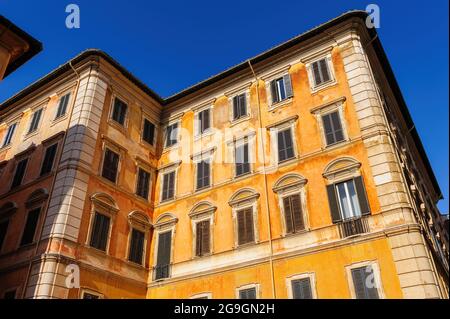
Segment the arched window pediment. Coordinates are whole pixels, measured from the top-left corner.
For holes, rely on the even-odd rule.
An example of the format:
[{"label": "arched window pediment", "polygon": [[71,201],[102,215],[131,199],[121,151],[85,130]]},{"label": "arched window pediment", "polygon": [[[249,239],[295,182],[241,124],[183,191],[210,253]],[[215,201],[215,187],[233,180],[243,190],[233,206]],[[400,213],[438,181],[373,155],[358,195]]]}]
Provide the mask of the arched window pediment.
[{"label": "arched window pediment", "polygon": [[0,218],[5,218],[9,217],[15,213],[17,211],[18,207],[16,203],[11,201],[4,204],[0,207]]},{"label": "arched window pediment", "polygon": [[214,214],[214,213],[217,209],[217,207],[206,201],[201,201],[203,202],[200,202],[195,205],[194,206],[189,213],[190,218],[200,217],[201,216]]},{"label": "arched window pediment", "polygon": [[332,161],[326,166],[324,170],[323,177],[329,180],[337,179],[343,176],[350,175],[357,173],[360,167],[361,167],[361,163],[354,159],[350,157],[342,157]]},{"label": "arched window pediment", "polygon": [[105,193],[96,193],[91,196],[92,203],[97,207],[107,211],[111,213],[116,213],[120,210],[113,198],[109,195]]},{"label": "arched window pediment", "polygon": [[250,188],[244,188],[234,193],[228,203],[229,203],[230,206],[238,206],[256,201],[259,197],[261,195],[254,190]]},{"label": "arched window pediment", "polygon": [[154,225],[154,227],[159,229],[164,228],[169,228],[175,225],[178,221],[178,219],[174,214],[170,213],[164,213],[158,217]]},{"label": "arched window pediment", "polygon": [[276,191],[276,193],[288,190],[295,189],[299,188],[303,186],[307,183],[307,179],[301,175],[293,173],[290,173],[279,178],[272,188],[275,193]]},{"label": "arched window pediment", "polygon": [[43,188],[41,188],[32,192],[27,199],[25,203],[25,205],[28,209],[29,208],[40,205],[43,202],[47,199],[49,195],[47,189]]},{"label": "arched window pediment", "polygon": [[150,219],[144,212],[136,210],[134,210],[128,214],[128,221],[130,226],[134,227],[138,227],[144,230],[149,230],[152,226],[151,220]]}]

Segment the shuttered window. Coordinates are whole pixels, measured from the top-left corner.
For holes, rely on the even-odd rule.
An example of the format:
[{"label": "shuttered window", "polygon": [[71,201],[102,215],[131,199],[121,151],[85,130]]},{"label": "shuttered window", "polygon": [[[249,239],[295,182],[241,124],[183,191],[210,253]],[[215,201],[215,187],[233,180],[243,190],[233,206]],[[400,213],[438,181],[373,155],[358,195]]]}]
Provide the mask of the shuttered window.
[{"label": "shuttered window", "polygon": [[285,217],[286,233],[293,233],[304,230],[305,227],[303,217],[301,205],[301,201],[300,194],[295,194],[293,195],[287,196],[283,198],[283,205]]},{"label": "shuttered window", "polygon": [[288,74],[287,74],[282,77],[275,79],[270,82],[270,87],[272,99],[272,104],[274,104],[282,101],[293,96],[293,94],[290,75]]},{"label": "shuttered window", "polygon": [[21,246],[29,244],[35,241],[34,240],[34,239],[41,209],[40,208],[36,208],[36,209],[31,210],[28,214],[21,240]]},{"label": "shuttered window", "polygon": [[4,220],[0,222],[0,252],[3,245],[4,241],[6,237],[7,229],[8,231],[9,220]]},{"label": "shuttered window", "polygon": [[129,251],[129,261],[142,265],[142,262],[144,250],[144,245],[145,233],[136,229],[133,228],[131,234],[130,244]]},{"label": "shuttered window", "polygon": [[335,111],[321,116],[322,118],[326,142],[327,146],[332,145],[339,142],[344,140],[343,130],[340,118],[339,111]]},{"label": "shuttered window", "polygon": [[91,235],[90,246],[103,251],[106,251],[107,244],[108,240],[110,224],[110,219],[108,216],[95,212],[94,219],[92,227]]},{"label": "shuttered window", "polygon": [[163,175],[163,179],[162,196],[162,201],[167,200],[173,199],[174,197],[175,176],[175,171],[171,172],[170,172]]},{"label": "shuttered window", "polygon": [[245,289],[239,290],[239,299],[256,299],[256,288],[249,288]]},{"label": "shuttered window", "polygon": [[330,71],[329,73],[328,63],[326,58],[320,60],[313,63],[312,62],[312,67],[315,86],[325,83],[331,80]]},{"label": "shuttered window", "polygon": [[247,116],[247,107],[246,94],[244,93],[233,97],[233,120],[236,120],[243,117]]},{"label": "shuttered window", "polygon": [[153,123],[146,119],[144,119],[142,135],[142,139],[149,144],[153,146],[154,144],[155,130],[155,126]]},{"label": "shuttered window", "polygon": [[170,265],[171,246],[171,242],[172,232],[168,231],[169,232],[160,233],[158,237],[158,242],[157,263],[155,269],[155,280],[169,277]]},{"label": "shuttered window", "polygon": [[21,185],[26,169],[28,162],[28,158],[26,158],[18,162],[13,179],[11,186],[11,189],[15,188]]},{"label": "shuttered window", "polygon": [[32,132],[36,131],[39,125],[43,110],[42,108],[33,113],[29,129],[28,134],[32,133]]},{"label": "shuttered window", "polygon": [[40,176],[47,174],[51,171],[53,167],[57,149],[58,145],[57,143],[56,143],[52,145],[48,147],[47,146],[45,153],[41,168]]},{"label": "shuttered window", "polygon": [[7,146],[11,143],[15,130],[17,126],[17,123],[14,123],[9,126],[3,142],[2,147],[6,147]]},{"label": "shuttered window", "polygon": [[136,194],[141,197],[147,200],[149,195],[150,175],[150,173],[139,167],[138,172],[138,176]]},{"label": "shuttered window", "polygon": [[292,293],[293,299],[311,299],[313,298],[310,278],[303,278],[301,279],[293,280],[291,283],[292,289]]},{"label": "shuttered window", "polygon": [[113,111],[111,117],[113,120],[123,126],[125,123],[126,116],[127,110],[127,104],[121,100],[117,98],[115,98],[113,107]]},{"label": "shuttered window", "polygon": [[69,100],[70,96],[70,93],[68,93],[60,98],[56,114],[55,119],[59,118],[65,115],[66,113]]},{"label": "shuttered window", "polygon": [[277,135],[278,155],[278,161],[281,162],[292,158],[295,156],[294,152],[293,141],[291,132],[291,128],[286,129],[278,131]]},{"label": "shuttered window", "polygon": [[202,160],[196,164],[197,166],[197,180],[196,189],[198,190],[210,186],[210,164],[208,160]]},{"label": "shuttered window", "polygon": [[202,256],[206,255],[210,253],[210,220],[207,220],[196,223],[196,256]]},{"label": "shuttered window", "polygon": [[178,123],[174,123],[174,124],[167,126],[166,130],[165,143],[165,147],[169,147],[174,145],[177,143],[178,131]]},{"label": "shuttered window", "polygon": [[351,270],[352,277],[355,293],[356,299],[379,299],[378,291],[376,287],[376,283],[374,281],[374,277],[373,270],[371,266],[362,267],[356,268]]},{"label": "shuttered window", "polygon": [[352,179],[347,181],[329,185],[327,187],[327,191],[333,223],[336,223],[348,219],[356,218],[361,216],[370,214],[370,210],[364,185],[361,175]]},{"label": "shuttered window", "polygon": [[248,208],[237,211],[237,215],[238,241],[238,244],[241,245],[248,243],[254,242],[254,229],[253,212],[253,208]]},{"label": "shuttered window", "polygon": [[198,113],[198,120],[197,118],[198,124],[198,135],[200,135],[204,133],[209,130],[211,125],[210,120],[210,109],[206,109]]},{"label": "shuttered window", "polygon": [[236,146],[235,151],[235,162],[236,176],[240,176],[246,174],[250,172],[249,153],[249,146],[248,142],[243,143],[243,144]]},{"label": "shuttered window", "polygon": [[116,153],[107,148],[104,155],[103,167],[102,172],[102,176],[107,179],[114,183],[116,182],[118,169],[119,159],[119,155]]}]

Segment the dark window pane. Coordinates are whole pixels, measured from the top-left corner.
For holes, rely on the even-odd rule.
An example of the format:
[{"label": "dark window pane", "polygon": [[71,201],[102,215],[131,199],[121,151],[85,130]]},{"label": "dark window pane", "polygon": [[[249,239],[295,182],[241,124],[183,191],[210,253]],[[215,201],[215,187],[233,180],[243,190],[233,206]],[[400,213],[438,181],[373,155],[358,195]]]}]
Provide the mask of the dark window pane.
[{"label": "dark window pane", "polygon": [[9,220],[5,220],[1,222],[0,223],[0,252],[3,245],[4,241],[6,237],[7,229],[8,231]]},{"label": "dark window pane", "polygon": [[325,58],[320,60],[313,63],[312,66],[313,74],[315,85],[316,86],[329,81],[331,79],[329,71],[328,66],[327,60]]},{"label": "dark window pane", "polygon": [[83,299],[99,299],[99,296],[97,295],[92,294],[84,292],[83,295]]},{"label": "dark window pane", "polygon": [[254,242],[254,232],[253,213],[253,209],[251,208],[247,208],[241,210],[237,212],[238,234],[238,244],[240,245],[252,242]]},{"label": "dark window pane", "polygon": [[278,134],[278,148],[279,162],[281,162],[289,159],[294,157],[293,141],[292,140],[291,129],[286,129],[288,130],[279,131]]},{"label": "dark window pane", "polygon": [[28,158],[26,158],[18,162],[11,186],[11,190],[12,189],[21,185],[25,172],[27,166],[28,160]]},{"label": "dark window pane", "polygon": [[5,138],[2,147],[4,147],[10,144],[16,128],[17,124],[18,123],[15,123],[11,125],[8,127],[7,135],[6,133]]},{"label": "dark window pane", "polygon": [[302,278],[304,279],[293,280],[291,283],[292,287],[293,299],[312,299],[312,294],[310,278]]},{"label": "dark window pane", "polygon": [[155,268],[155,280],[169,277],[170,267],[171,244],[171,240],[172,232],[168,231],[169,232],[160,233],[158,239],[157,264]]},{"label": "dark window pane", "polygon": [[90,246],[98,249],[104,251],[106,251],[107,244],[108,240],[110,223],[110,218],[100,213],[96,212],[94,218],[93,226],[92,226]]},{"label": "dark window pane", "polygon": [[127,104],[119,99],[117,98],[115,98],[113,107],[112,118],[113,120],[122,125],[124,125],[126,116],[127,108]]},{"label": "dark window pane", "polygon": [[171,172],[163,175],[163,181],[162,200],[167,200],[172,199],[174,196],[175,176],[175,172]]},{"label": "dark window pane", "polygon": [[256,288],[250,288],[246,289],[243,289],[239,291],[239,299],[256,299]]},{"label": "dark window pane", "polygon": [[143,133],[142,139],[151,145],[154,145],[154,141],[155,125],[146,119],[144,119],[144,122]]},{"label": "dark window pane", "polygon": [[299,193],[294,195],[288,196],[283,198],[283,203],[285,216],[286,228],[286,233],[294,233],[299,231],[304,230],[304,224],[301,206],[301,201]]},{"label": "dark window pane", "polygon": [[378,291],[375,285],[374,279],[373,270],[371,266],[362,267],[356,268],[351,270],[355,293],[357,299],[379,299]]},{"label": "dark window pane", "polygon": [[40,175],[42,176],[48,173],[52,170],[57,149],[58,144],[56,143],[52,145],[48,147],[47,147],[42,165]]},{"label": "dark window pane", "polygon": [[69,93],[60,98],[58,106],[57,111],[55,118],[58,118],[66,114],[68,102],[69,102],[70,93]]},{"label": "dark window pane", "polygon": [[341,141],[344,140],[344,137],[341,123],[339,113],[340,112],[336,111],[331,113],[323,115],[322,118],[326,140],[327,145],[331,145]]},{"label": "dark window pane", "polygon": [[32,118],[29,129],[28,133],[31,133],[37,130],[41,117],[43,109],[39,109],[33,113]]},{"label": "dark window pane", "polygon": [[141,197],[145,199],[148,199],[149,191],[150,177],[150,173],[140,168],[139,167],[138,174],[137,190],[136,194]]},{"label": "dark window pane", "polygon": [[206,161],[200,161],[197,165],[197,190],[200,189],[207,187],[210,185],[210,163]]},{"label": "dark window pane", "polygon": [[178,131],[178,123],[174,123],[174,124],[167,126],[166,131],[165,143],[165,147],[169,147],[176,144],[177,143]]},{"label": "dark window pane", "polygon": [[142,264],[143,255],[144,249],[144,242],[145,236],[144,232],[140,231],[136,229],[132,229],[130,245],[129,260],[138,264]]},{"label": "dark window pane", "polygon": [[106,149],[104,157],[102,176],[107,179],[114,183],[116,182],[118,166],[119,162],[119,155],[109,149]]},{"label": "dark window pane", "polygon": [[209,220],[205,220],[207,221],[202,221],[197,223],[196,226],[196,256],[202,256],[210,253],[210,224]]},{"label": "dark window pane", "polygon": [[210,127],[210,112],[209,108],[198,113],[198,122],[199,128],[198,126],[199,132],[199,134],[201,134],[208,130]]},{"label": "dark window pane", "polygon": [[249,150],[248,143],[246,143],[236,147],[235,152],[235,154],[236,176],[240,176],[246,174],[250,172],[249,154]]},{"label": "dark window pane", "polygon": [[245,92],[233,98],[233,119],[236,120],[247,115],[246,96]]},{"label": "dark window pane", "polygon": [[21,246],[32,243],[34,241],[34,237],[35,235],[38,222],[40,213],[40,208],[36,208],[38,209],[31,210],[28,214],[21,241]]}]

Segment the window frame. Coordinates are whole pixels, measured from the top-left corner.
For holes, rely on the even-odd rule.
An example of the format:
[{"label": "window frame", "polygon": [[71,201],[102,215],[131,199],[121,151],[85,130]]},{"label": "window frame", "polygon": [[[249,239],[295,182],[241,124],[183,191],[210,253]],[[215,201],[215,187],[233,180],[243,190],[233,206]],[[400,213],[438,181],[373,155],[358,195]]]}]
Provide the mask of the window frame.
[{"label": "window frame", "polygon": [[[157,221],[154,226],[153,236],[152,241],[154,244],[151,272],[152,272],[151,277],[153,282],[157,282],[166,280],[172,278],[172,267],[174,255],[174,247],[175,243],[176,227],[178,220],[176,216],[171,213],[164,213],[158,217]],[[171,231],[171,246],[169,268],[169,272],[168,277],[155,279],[156,275],[156,271],[158,255],[159,241],[159,234]]]},{"label": "window frame", "polygon": [[[240,291],[248,289],[255,289],[255,295],[256,299],[260,299],[261,297],[261,293],[260,284],[258,283],[249,283],[251,284],[246,284],[238,287],[235,289],[235,293],[236,299],[240,299]],[[242,300],[244,300],[243,298]]]},{"label": "window frame", "polygon": [[[317,123],[320,133],[322,149],[328,149],[336,147],[340,147],[338,146],[349,141],[347,125],[344,114],[345,110],[345,102],[347,98],[343,97],[320,106],[312,108],[311,112],[316,118]],[[338,112],[340,123],[342,128],[343,140],[328,145],[326,138],[326,133],[323,122],[323,116],[324,116],[337,111]]]},{"label": "window frame", "polygon": [[[43,218],[43,209],[44,205],[42,203],[38,203],[40,204],[33,206],[29,206],[26,208],[26,212],[21,229],[17,247],[19,249],[23,247],[25,247],[33,245],[37,242],[37,239],[39,231],[41,225],[40,225]],[[25,232],[25,228],[28,220],[29,214],[38,209],[39,209],[39,214],[36,223],[34,232],[33,237],[31,242],[22,244],[23,237]]]},{"label": "window frame", "polygon": [[293,299],[294,296],[292,282],[296,280],[299,280],[309,278],[310,282],[312,297],[312,299],[317,299],[316,277],[316,276],[314,272],[307,272],[305,273],[295,274],[290,276],[286,278],[286,283],[288,299]]},{"label": "window frame", "polygon": [[[310,229],[308,214],[306,200],[306,188],[303,183],[303,185],[293,189],[281,190],[278,193],[278,203],[282,219],[281,224],[283,237],[289,236],[293,236],[304,233],[309,231]],[[304,229],[299,231],[287,232],[286,218],[286,214],[283,200],[287,197],[291,196],[296,195],[300,196],[301,206],[301,212],[303,220],[304,225]]]},{"label": "window frame", "polygon": [[380,268],[377,260],[368,260],[354,263],[345,266],[345,271],[348,285],[352,299],[356,299],[356,293],[352,274],[352,270],[358,268],[370,266],[374,275],[374,279],[376,283],[377,287],[376,288],[378,293],[379,299],[384,299],[386,298],[383,287],[383,282],[381,277]]},{"label": "window frame", "polygon": [[98,299],[105,299],[104,295],[101,293],[91,289],[87,288],[81,288],[79,298],[84,300],[84,295],[87,294],[93,295],[98,297]]},{"label": "window frame", "polygon": [[[250,92],[249,88],[245,88],[244,90],[241,90],[235,93],[228,98],[230,111],[229,114],[229,118],[231,125],[234,125],[242,122],[247,120],[251,118],[250,96]],[[239,96],[241,95],[245,95],[246,107],[246,114],[244,115],[239,116],[241,117],[235,119],[234,115],[234,98]]]},{"label": "window frame", "polygon": [[[192,157],[192,162],[195,167],[194,168],[194,185],[193,183],[194,189],[194,193],[200,192],[209,189],[213,188],[214,184],[213,170],[214,156],[214,155],[216,148],[214,147],[200,153],[194,154]],[[209,163],[209,184],[208,186],[204,186],[200,188],[197,187],[198,165],[201,161],[205,161]]]},{"label": "window frame", "polygon": [[[117,93],[113,93],[111,99],[110,108],[108,116],[109,123],[113,124],[114,126],[119,128],[125,131],[128,127],[129,116],[130,108],[130,103],[128,99],[123,98],[123,96],[117,94]],[[115,103],[116,99],[120,101],[126,105],[126,110],[124,118],[124,122],[123,124],[113,119],[113,115],[115,106]]]},{"label": "window frame", "polygon": [[[135,186],[135,190],[134,194],[138,197],[143,200],[150,201],[153,183],[152,181],[153,177],[153,170],[149,168],[148,167],[138,163],[136,166],[136,173]],[[148,193],[146,198],[138,194],[139,178],[139,170],[142,170],[149,174],[149,181],[147,193],[148,191]]]},{"label": "window frame", "polygon": [[[22,157],[18,158],[15,159],[15,161],[14,172],[11,179],[9,186],[9,191],[12,191],[17,189],[24,185],[24,181],[27,174],[27,172],[29,168],[29,164],[31,156],[31,154],[28,154]],[[18,185],[14,186],[13,185],[14,179],[17,172],[18,165],[22,160],[27,160],[27,162],[24,171],[21,181]]]},{"label": "window frame", "polygon": [[[28,137],[34,135],[35,133],[36,135],[39,130],[43,120],[45,110],[45,106],[39,106],[41,107],[36,107],[36,108],[32,110],[30,118],[30,123],[29,121],[28,127],[25,134],[25,137]],[[36,128],[32,131],[30,131],[34,116],[39,111],[41,112],[38,123],[37,122]]]},{"label": "window frame", "polygon": [[213,299],[212,296],[212,292],[205,292],[201,293],[197,293],[193,295],[190,296],[189,299]]},{"label": "window frame", "polygon": [[[313,94],[321,90],[329,87],[335,85],[337,81],[334,69],[334,65],[332,59],[332,51],[331,53],[332,48],[328,48],[325,52],[319,52],[314,55],[301,60],[304,61],[307,72],[310,90],[312,94]],[[330,78],[330,80],[323,82],[318,85],[315,85],[315,78],[312,65],[318,61],[325,59],[327,64],[328,69]]]},{"label": "window frame", "polygon": [[[56,122],[63,119],[67,117],[70,106],[71,101],[73,97],[72,95],[72,91],[70,90],[58,94],[58,96],[59,96],[54,114],[53,121],[54,122]],[[69,94],[69,96],[67,100],[67,103],[66,108],[64,113],[58,116],[59,109],[61,101],[61,99]]]},{"label": "window frame", "polygon": [[[13,144],[13,140],[16,134],[16,131],[19,125],[19,121],[17,120],[16,120],[7,125],[6,131],[4,136],[2,140],[2,144],[1,145],[0,150],[5,149],[9,147]],[[14,125],[14,129],[9,139],[9,143],[8,144],[4,144],[6,143],[6,139],[8,136],[10,128],[13,127]]]},{"label": "window frame", "polygon": [[[166,151],[175,148],[179,146],[180,142],[181,120],[179,119],[172,121],[164,125],[163,132],[163,151]],[[168,145],[166,144],[167,140],[167,131],[169,126],[175,125],[176,123],[177,127],[176,141],[174,144]]]},{"label": "window frame", "polygon": [[[299,156],[299,148],[297,138],[297,124],[298,116],[294,116],[280,122],[267,127],[269,131],[271,144],[273,146],[270,148],[271,152],[271,159],[276,166],[280,166],[286,163],[297,160]],[[278,137],[278,133],[289,129],[290,131],[293,147],[294,156],[290,158],[284,160],[280,162],[279,158]]]},{"label": "window frame", "polygon": [[[42,158],[39,172],[39,176],[41,177],[50,175],[53,171],[58,157],[59,151],[59,141],[55,141],[55,142],[45,145],[45,151],[43,152],[43,156]],[[42,170],[43,168],[46,155],[47,152],[50,147],[51,147],[54,146],[56,147],[55,153],[52,164],[49,171],[48,172],[42,173]]]},{"label": "window frame", "polygon": [[[134,211],[130,212],[128,216],[128,222],[129,228],[127,244],[126,254],[125,258],[127,262],[140,266],[145,267],[148,253],[148,247],[150,231],[152,227],[150,220],[143,211]],[[131,245],[132,237],[132,231],[135,230],[142,232],[144,235],[144,239],[141,264],[130,260]]]},{"label": "window frame", "polygon": [[[114,146],[109,143],[104,143],[103,147],[102,148],[102,156],[100,166],[99,176],[103,179],[102,180],[106,181],[117,186],[119,185],[119,180],[121,168],[122,159],[123,155],[122,154],[121,149]],[[115,179],[115,181],[112,181],[107,178],[103,176],[103,172],[105,161],[105,157],[107,149],[114,153],[118,155],[118,161],[116,174]]]},{"label": "window frame", "polygon": [[[141,123],[140,134],[140,139],[141,143],[142,143],[150,148],[154,151],[156,148],[157,141],[158,135],[158,126],[154,121],[149,118],[151,117],[145,114],[142,117]],[[154,125],[153,144],[151,144],[144,139],[143,136],[144,131],[145,123],[146,120],[153,124]]]},{"label": "window frame", "polygon": [[[201,201],[194,206],[188,215],[191,219],[192,239],[192,259],[203,258],[214,254],[214,224],[215,214],[217,207],[213,205],[209,202]],[[210,247],[209,253],[198,256],[196,253],[197,225],[199,222],[203,222],[205,221],[209,221],[209,229],[210,233],[209,237],[210,241],[209,243]]]},{"label": "window frame", "polygon": [[[232,209],[233,228],[234,234],[234,244],[233,249],[238,249],[244,247],[251,246],[259,243],[260,239],[258,224],[258,218],[259,214],[258,207],[258,201],[260,194],[249,188],[244,188],[234,193],[232,199],[228,202]],[[239,245],[239,234],[238,232],[239,228],[237,214],[240,211],[251,207],[253,215],[253,229],[254,241]],[[242,198],[234,199],[237,195],[244,193],[244,192],[250,194]]]},{"label": "window frame", "polygon": [[[207,105],[197,108],[195,108],[194,113],[194,139],[197,139],[213,134],[214,129],[213,126],[213,115],[214,105],[212,104],[207,104]],[[199,119],[200,113],[205,112],[203,111],[208,111],[209,113],[209,126],[207,129],[202,132],[200,132],[201,124]]]},{"label": "window frame", "polygon": [[[159,169],[159,173],[158,175],[160,179],[159,182],[159,202],[160,204],[170,202],[176,200],[177,196],[177,184],[178,170],[180,166],[181,162],[182,161],[178,161],[180,162],[172,163],[164,167]],[[171,173],[172,172],[174,172],[174,184],[173,189],[174,187],[174,193],[173,198],[165,199],[163,199],[164,181],[164,175]]]}]

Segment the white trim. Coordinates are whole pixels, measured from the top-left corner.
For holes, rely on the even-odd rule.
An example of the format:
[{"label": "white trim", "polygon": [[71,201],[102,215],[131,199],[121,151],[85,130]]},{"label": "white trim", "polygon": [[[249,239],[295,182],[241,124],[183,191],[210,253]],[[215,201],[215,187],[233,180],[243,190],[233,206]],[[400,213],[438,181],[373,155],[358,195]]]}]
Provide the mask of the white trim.
[{"label": "white trim", "polygon": [[[306,190],[304,185],[287,191],[286,192],[282,191],[278,193],[278,202],[280,210],[281,216],[282,235],[285,236],[294,235],[302,233],[308,231],[310,228],[306,202]],[[286,219],[285,215],[286,213],[284,208],[283,199],[292,195],[298,195],[300,196],[303,224],[304,222],[304,229],[299,231],[295,231],[292,233],[287,233]]]},{"label": "white trim", "polygon": [[[319,129],[322,142],[322,147],[323,149],[332,147],[341,143],[349,141],[347,130],[347,124],[345,120],[344,113],[344,102],[345,101],[341,100],[334,103],[325,105],[323,107],[319,107],[312,110],[312,112],[316,118]],[[323,116],[337,111],[339,115],[339,119],[341,124],[343,136],[343,140],[336,142],[332,144],[328,145],[326,139],[325,129],[323,125]]]},{"label": "white trim", "polygon": [[[213,254],[214,252],[213,246],[214,244],[213,236],[214,226],[214,211],[210,211],[212,212],[202,214],[200,215],[191,215],[191,228],[193,233],[192,234],[192,258],[200,258],[208,256]],[[196,255],[196,235],[197,225],[199,222],[203,222],[204,221],[209,221],[210,225],[209,231],[210,231],[209,239],[210,239],[209,245],[210,245],[209,253],[199,256]]]},{"label": "white trim", "polygon": [[[305,66],[307,71],[310,89],[312,94],[313,94],[323,89],[331,86],[337,83],[332,60],[332,55],[331,53],[332,47],[326,49],[326,52],[317,52],[312,56],[308,58],[302,59],[302,61],[305,61]],[[312,64],[323,59],[326,60],[330,78],[330,80],[322,83],[316,86],[315,84],[315,80],[312,68]]]},{"label": "white trim", "polygon": [[[209,135],[213,133],[213,111],[214,107],[213,104],[208,104],[206,105],[195,109],[193,121],[194,121],[194,140],[196,140],[202,137]],[[200,127],[199,114],[204,111],[205,111],[208,110],[209,114],[209,128],[202,132],[199,131]]]},{"label": "white trim", "polygon": [[[234,233],[234,244],[233,248],[246,247],[244,246],[255,244],[259,242],[258,213],[258,202],[259,194],[255,192],[251,197],[249,197],[237,200],[238,201],[229,202],[232,208],[233,227]],[[247,208],[251,208],[253,216],[253,231],[254,237],[252,242],[247,243],[239,245],[238,221],[237,217],[237,213],[242,210]],[[242,191],[246,191],[250,192],[250,189],[244,189],[236,192],[233,196],[237,194]]]},{"label": "white trim", "polygon": [[[163,147],[163,151],[167,151],[178,146],[179,146],[180,142],[181,126],[181,118],[177,118],[176,120],[170,121],[163,126],[163,139],[162,143]],[[177,129],[176,142],[173,144],[168,146],[166,145],[167,135],[167,131],[168,127],[173,125],[176,124],[177,124]]]},{"label": "white trim", "polygon": [[[165,203],[176,199],[177,197],[177,182],[178,170],[180,165],[174,164],[160,171],[160,180],[159,185],[160,183],[159,196],[159,203]],[[167,173],[168,174],[172,172],[174,172],[174,187],[173,185],[174,190],[173,195],[174,193],[173,198],[165,199],[163,201],[162,193],[163,195],[164,183],[164,177]]]},{"label": "white trim", "polygon": [[[289,121],[280,124],[269,129],[271,144],[273,146],[271,149],[271,157],[276,166],[288,161],[298,158],[299,150],[298,152],[297,137],[296,131],[297,125],[297,120],[296,118]],[[293,145],[294,156],[293,157],[280,162],[279,158],[278,145],[278,133],[289,129],[290,131],[291,137]]]},{"label": "white trim", "polygon": [[81,288],[80,291],[80,299],[84,299],[84,295],[85,293],[93,295],[98,297],[98,299],[104,299],[104,295],[94,290],[87,288]]},{"label": "white trim", "polygon": [[378,262],[375,260],[371,260],[369,261],[364,261],[355,263],[345,266],[347,280],[352,299],[356,299],[356,294],[354,286],[353,279],[351,271],[354,269],[364,267],[371,266],[374,277],[375,284],[377,289],[379,298],[384,300],[385,294],[383,288]]},{"label": "white trim", "polygon": [[198,293],[193,295],[188,298],[191,299],[205,299],[206,296],[206,299],[212,299],[212,293],[210,292],[205,292],[203,293]]},{"label": "white trim", "polygon": [[308,278],[310,279],[310,283],[312,296],[313,299],[317,299],[317,295],[316,282],[315,273],[313,272],[307,272],[309,273],[304,273],[293,275],[290,276],[286,278],[286,283],[288,299],[293,299],[293,296],[292,281]]},{"label": "white trim", "polygon": [[[229,107],[229,120],[231,125],[234,125],[242,122],[251,118],[250,96],[250,87],[246,86],[246,87],[235,92],[231,95],[228,97]],[[233,99],[237,96],[243,95],[241,94],[245,94],[246,106],[246,115],[244,115],[236,119],[234,119],[234,108]]]}]

